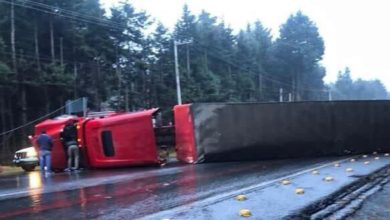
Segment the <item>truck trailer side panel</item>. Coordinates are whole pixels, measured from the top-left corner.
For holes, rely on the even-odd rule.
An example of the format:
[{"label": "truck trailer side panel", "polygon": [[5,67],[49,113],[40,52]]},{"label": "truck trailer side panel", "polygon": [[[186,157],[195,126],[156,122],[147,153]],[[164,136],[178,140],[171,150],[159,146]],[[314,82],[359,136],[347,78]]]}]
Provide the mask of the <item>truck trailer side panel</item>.
[{"label": "truck trailer side panel", "polygon": [[183,128],[183,122],[185,118],[177,117],[176,113],[180,113],[181,108],[187,108],[187,117],[191,118],[191,122],[184,123],[186,129],[192,125],[193,130],[192,136],[182,140],[177,153],[178,159],[188,163],[193,163],[185,159],[190,151],[195,163],[223,161],[233,161],[267,159],[322,156],[333,156],[358,153],[367,153],[375,151],[390,151],[390,101],[338,101],[328,102],[319,102],[271,103],[244,103],[224,104],[206,103],[192,104],[185,107],[175,107],[176,132],[178,135]]}]

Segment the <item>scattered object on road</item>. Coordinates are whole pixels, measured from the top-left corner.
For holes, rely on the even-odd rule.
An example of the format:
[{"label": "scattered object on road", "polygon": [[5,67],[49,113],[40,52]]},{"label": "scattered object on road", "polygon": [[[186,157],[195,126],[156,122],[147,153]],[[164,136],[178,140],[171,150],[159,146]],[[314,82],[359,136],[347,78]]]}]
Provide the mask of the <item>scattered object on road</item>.
[{"label": "scattered object on road", "polygon": [[366,165],[370,164],[370,161],[365,161],[364,164]]},{"label": "scattered object on road", "polygon": [[334,181],[334,178],[331,176],[327,176],[323,178],[324,181],[329,182]]},{"label": "scattered object on road", "polygon": [[363,155],[362,158],[367,158],[367,155]]},{"label": "scattered object on road", "polygon": [[336,167],[340,167],[340,164],[339,163],[335,163],[334,166]]},{"label": "scattered object on road", "polygon": [[380,157],[376,157],[373,159],[378,160],[380,159]]},{"label": "scattered object on road", "polygon": [[350,162],[355,162],[356,161],[353,157],[351,160],[350,158]]},{"label": "scattered object on road", "polygon": [[353,172],[353,169],[352,168],[348,168],[347,167],[346,172]]},{"label": "scattered object on road", "polygon": [[317,170],[313,170],[312,173],[314,175],[319,175],[321,173]]},{"label": "scattered object on road", "polygon": [[305,193],[303,192],[305,192],[303,188],[296,188],[295,191],[296,194],[301,195]]},{"label": "scattered object on road", "polygon": [[389,157],[389,153],[385,153],[384,155],[385,157]]},{"label": "scattered object on road", "polygon": [[240,195],[236,196],[236,198],[237,201],[242,201],[247,200],[247,197],[244,195]]},{"label": "scattered object on road", "polygon": [[245,217],[250,217],[252,214],[250,210],[248,209],[241,209],[239,213],[240,216]]},{"label": "scattered object on road", "polygon": [[289,181],[291,180],[285,179],[281,181],[281,184],[284,185],[288,185],[292,182]]}]

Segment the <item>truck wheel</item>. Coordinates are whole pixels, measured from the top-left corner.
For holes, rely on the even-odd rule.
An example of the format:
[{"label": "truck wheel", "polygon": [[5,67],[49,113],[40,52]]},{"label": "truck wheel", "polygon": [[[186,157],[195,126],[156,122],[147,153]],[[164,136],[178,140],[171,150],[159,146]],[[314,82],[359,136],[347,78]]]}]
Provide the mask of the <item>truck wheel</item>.
[{"label": "truck wheel", "polygon": [[24,171],[29,172],[34,170],[35,168],[35,166],[33,165],[24,165],[26,166],[21,166]]}]

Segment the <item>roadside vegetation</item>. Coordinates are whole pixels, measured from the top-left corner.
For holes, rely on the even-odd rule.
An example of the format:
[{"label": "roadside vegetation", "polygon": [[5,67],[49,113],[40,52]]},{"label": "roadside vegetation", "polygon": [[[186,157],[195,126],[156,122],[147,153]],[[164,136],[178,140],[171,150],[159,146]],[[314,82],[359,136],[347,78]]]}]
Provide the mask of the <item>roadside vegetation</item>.
[{"label": "roadside vegetation", "polygon": [[[331,85],[326,85],[323,80],[326,70],[321,63],[325,48],[323,39],[320,35],[315,23],[301,11],[291,15],[285,23],[281,25],[278,36],[272,36],[271,31],[259,21],[251,23],[239,30],[233,30],[222,20],[205,11],[195,15],[186,5],[174,29],[169,30],[145,12],[137,10],[130,3],[124,3],[105,12],[98,0],[45,0],[40,1],[0,0],[0,161],[8,160],[16,149],[28,146],[26,136],[32,132],[33,124],[27,123],[45,114],[60,114],[66,100],[81,97],[88,97],[91,109],[99,111],[109,109],[131,111],[154,107],[169,109],[176,104],[176,91],[174,67],[173,40],[192,40],[191,44],[179,46],[179,61],[181,76],[183,102],[272,102],[279,101],[281,88],[284,100],[300,101],[305,100],[328,100],[330,90],[336,99],[379,99],[387,98],[386,90],[380,81],[351,80],[347,69],[341,73],[338,81]],[[20,126],[25,126],[18,130],[11,130]]]}]

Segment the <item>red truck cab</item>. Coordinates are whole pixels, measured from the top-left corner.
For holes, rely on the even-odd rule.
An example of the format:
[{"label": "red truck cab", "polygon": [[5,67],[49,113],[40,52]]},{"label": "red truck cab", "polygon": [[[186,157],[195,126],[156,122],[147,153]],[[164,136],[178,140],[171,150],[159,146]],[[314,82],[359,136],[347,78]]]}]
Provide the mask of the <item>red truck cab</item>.
[{"label": "red truck cab", "polygon": [[159,164],[158,152],[158,148],[152,121],[153,115],[159,109],[152,109],[143,111],[131,113],[118,113],[105,117],[87,118],[80,123],[78,133],[79,139],[79,143],[83,149],[89,166],[93,168],[112,167],[129,166],[144,165]]},{"label": "red truck cab", "polygon": [[52,159],[52,166],[53,170],[62,170],[67,167],[66,158],[67,158],[63,144],[60,139],[60,133],[68,121],[77,121],[77,140],[81,156],[80,164],[86,167],[93,168],[101,168],[131,166],[148,165],[158,165],[162,162],[159,156],[158,134],[160,130],[155,127],[153,121],[155,115],[159,109],[151,109],[137,112],[116,113],[112,112],[108,114],[88,116],[84,118],[75,116],[63,116],[43,121],[35,126],[35,134],[33,138],[34,147],[38,150],[35,140],[42,130],[46,130],[47,134],[51,136],[53,140]]}]

